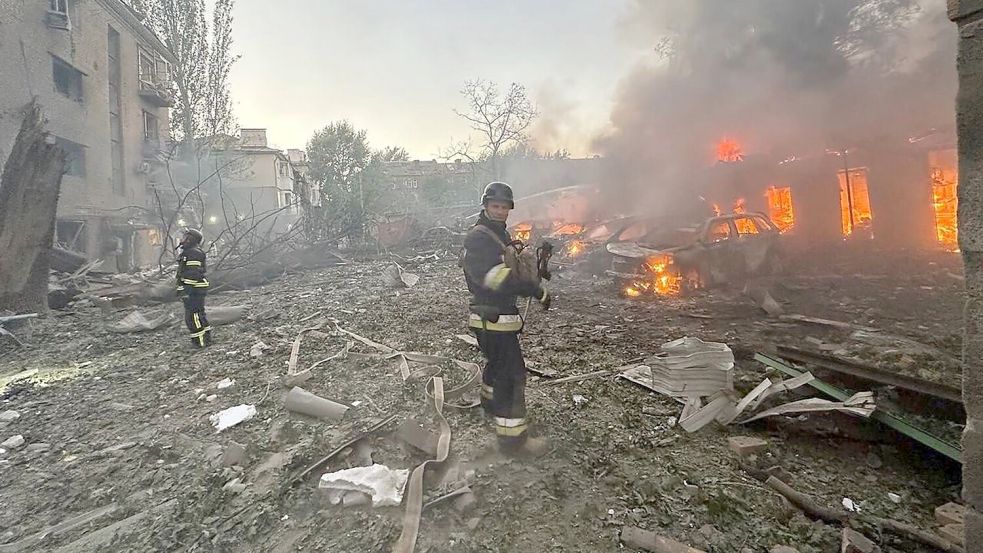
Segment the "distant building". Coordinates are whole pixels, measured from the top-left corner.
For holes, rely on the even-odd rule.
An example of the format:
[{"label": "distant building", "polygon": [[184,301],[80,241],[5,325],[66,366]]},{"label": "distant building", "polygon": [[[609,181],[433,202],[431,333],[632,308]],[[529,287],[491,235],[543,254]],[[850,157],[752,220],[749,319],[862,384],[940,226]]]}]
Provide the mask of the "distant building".
[{"label": "distant building", "polygon": [[141,22],[141,17],[120,0],[49,0],[43,1],[0,2],[0,156],[0,166],[6,162],[21,121],[20,109],[36,96],[48,121],[47,128],[70,157],[58,204],[57,242],[66,247],[106,261],[103,269],[125,270],[154,263],[162,238],[147,216],[149,176],[155,167],[163,143],[168,139],[169,109],[173,105],[168,71],[175,58]]}]

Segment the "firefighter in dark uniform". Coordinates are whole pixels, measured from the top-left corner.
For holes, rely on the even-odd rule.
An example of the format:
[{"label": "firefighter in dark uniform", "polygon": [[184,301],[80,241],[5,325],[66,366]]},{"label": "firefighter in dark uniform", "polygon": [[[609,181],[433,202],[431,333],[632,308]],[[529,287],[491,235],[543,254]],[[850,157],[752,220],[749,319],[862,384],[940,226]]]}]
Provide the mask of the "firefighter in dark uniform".
[{"label": "firefighter in dark uniform", "polygon": [[525,401],[526,369],[518,337],[524,324],[516,303],[517,297],[533,297],[547,309],[552,301],[549,292],[539,284],[523,279],[511,268],[506,266],[504,252],[511,239],[506,229],[509,211],[514,208],[513,194],[510,186],[501,182],[492,182],[486,186],[482,198],[483,209],[476,224],[465,237],[462,266],[471,296],[469,326],[476,335],[481,350],[487,361],[482,376],[481,398],[485,413],[493,418],[500,449],[505,453],[515,455],[538,456],[548,452],[545,440],[528,437]]},{"label": "firefighter in dark uniform", "polygon": [[195,229],[187,229],[179,245],[179,249],[177,277],[177,292],[183,301],[185,309],[185,321],[190,333],[191,341],[194,347],[203,348],[211,344],[211,328],[208,323],[205,312],[205,299],[209,285],[206,276],[206,254],[201,248],[203,237],[202,233]]}]

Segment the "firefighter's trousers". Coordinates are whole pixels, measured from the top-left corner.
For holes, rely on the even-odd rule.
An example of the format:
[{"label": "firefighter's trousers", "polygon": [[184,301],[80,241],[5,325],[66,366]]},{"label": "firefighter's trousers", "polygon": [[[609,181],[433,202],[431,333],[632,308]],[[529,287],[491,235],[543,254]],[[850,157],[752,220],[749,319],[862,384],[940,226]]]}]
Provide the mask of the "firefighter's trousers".
[{"label": "firefighter's trousers", "polygon": [[185,319],[186,325],[189,330],[192,344],[196,347],[203,348],[211,344],[211,328],[208,323],[205,312],[205,293],[191,293],[183,298],[185,310]]},{"label": "firefighter's trousers", "polygon": [[519,342],[518,331],[495,331],[479,329],[472,329],[475,333],[481,350],[487,360],[482,376],[481,402],[486,414],[490,415],[493,419],[500,446],[505,449],[521,446],[527,436],[527,428],[525,399],[526,369]]}]

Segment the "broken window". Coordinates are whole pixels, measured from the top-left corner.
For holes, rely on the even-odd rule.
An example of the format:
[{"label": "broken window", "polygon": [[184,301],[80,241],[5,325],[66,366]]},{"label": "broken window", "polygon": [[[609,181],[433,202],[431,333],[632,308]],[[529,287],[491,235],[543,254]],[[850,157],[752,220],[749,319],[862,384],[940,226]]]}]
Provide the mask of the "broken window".
[{"label": "broken window", "polygon": [[708,237],[710,242],[713,243],[720,242],[729,239],[731,236],[731,228],[728,221],[724,220],[713,223],[709,231]]},{"label": "broken window", "polygon": [[58,246],[65,249],[82,252],[85,246],[85,240],[84,231],[85,225],[83,221],[76,221],[58,220],[56,223],[56,235],[55,239]]},{"label": "broken window", "polygon": [[155,84],[158,80],[156,61],[153,55],[141,48],[139,51],[139,78],[141,82],[141,87]]},{"label": "broken window", "polygon": [[144,138],[146,142],[159,143],[159,127],[158,118],[154,115],[146,111],[143,111]]},{"label": "broken window", "polygon": [[844,237],[851,235],[858,230],[868,233],[872,230],[872,214],[868,190],[868,175],[867,168],[853,168],[846,170],[842,170],[838,172],[841,212],[841,229]]},{"label": "broken window", "polygon": [[766,192],[766,196],[769,209],[769,216],[773,222],[777,225],[781,232],[788,232],[794,225],[794,213],[792,201],[791,187],[780,187],[772,186]]},{"label": "broken window", "polygon": [[958,207],[957,195],[958,175],[956,149],[934,151],[929,153],[929,163],[932,189],[937,241],[945,249],[951,251],[958,251],[957,207]]},{"label": "broken window", "polygon": [[69,98],[76,101],[81,102],[83,98],[83,85],[82,81],[84,74],[66,62],[59,58],[52,56],[53,74],[53,80],[56,91]]},{"label": "broken window", "polygon": [[758,227],[756,226],[751,217],[741,217],[733,220],[737,229],[738,234],[742,236],[747,235],[754,235],[759,233]]},{"label": "broken window", "polygon": [[66,153],[66,162],[64,174],[70,176],[85,177],[85,147],[77,143],[57,136],[54,143]]}]

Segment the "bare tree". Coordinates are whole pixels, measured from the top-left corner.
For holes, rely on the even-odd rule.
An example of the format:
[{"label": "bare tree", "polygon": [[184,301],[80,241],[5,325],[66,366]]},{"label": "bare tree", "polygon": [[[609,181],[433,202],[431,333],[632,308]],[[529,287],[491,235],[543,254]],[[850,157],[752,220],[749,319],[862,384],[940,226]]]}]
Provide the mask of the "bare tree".
[{"label": "bare tree", "polygon": [[231,54],[232,11],[235,0],[215,0],[212,25],[208,25],[204,0],[132,0],[134,8],[147,14],[148,25],[176,57],[177,62],[171,69],[171,75],[177,87],[177,97],[171,120],[171,134],[177,140],[183,142],[186,155],[193,151],[196,139],[235,132],[235,127],[228,87],[228,74],[237,57]]},{"label": "bare tree", "polygon": [[466,82],[461,92],[469,105],[465,111],[454,110],[456,114],[469,122],[473,130],[477,131],[481,136],[483,153],[490,162],[493,178],[499,178],[499,155],[505,147],[525,140],[526,132],[538,114],[537,108],[527,97],[525,87],[517,83],[512,83],[505,94],[501,94],[497,85],[492,82],[479,79]]}]

